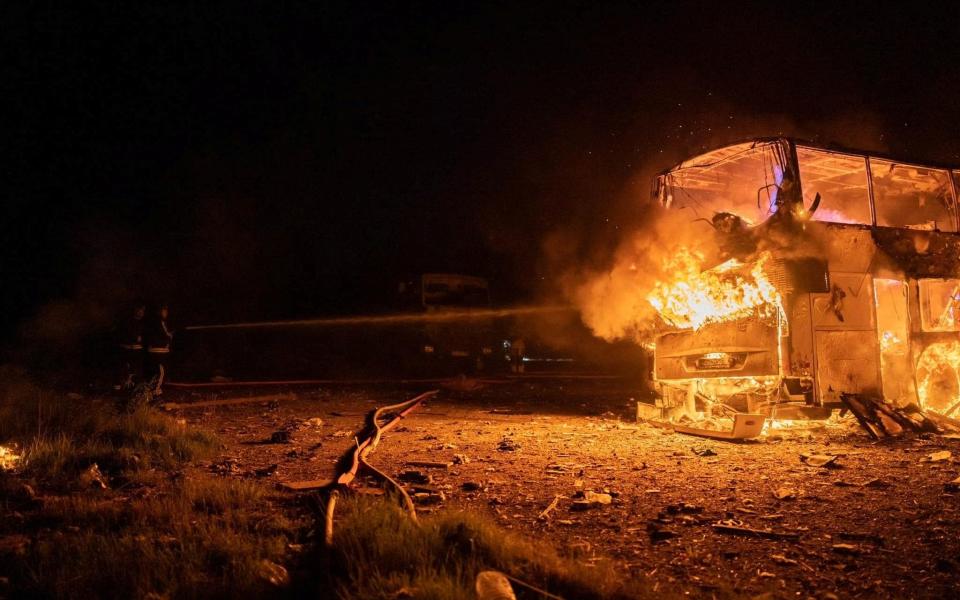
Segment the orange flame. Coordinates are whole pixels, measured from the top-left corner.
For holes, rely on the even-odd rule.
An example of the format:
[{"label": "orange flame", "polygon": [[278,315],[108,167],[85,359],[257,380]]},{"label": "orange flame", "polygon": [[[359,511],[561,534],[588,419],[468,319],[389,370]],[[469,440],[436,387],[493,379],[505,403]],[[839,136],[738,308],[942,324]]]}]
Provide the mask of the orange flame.
[{"label": "orange flame", "polygon": [[758,310],[765,316],[774,316],[781,305],[780,294],[769,280],[763,270],[764,264],[771,258],[769,253],[763,252],[750,270],[749,276],[743,273],[744,264],[734,258],[706,271],[702,270],[704,257],[701,253],[682,248],[677,252],[663,261],[663,271],[674,274],[670,282],[657,281],[646,299],[656,309],[663,320],[671,326],[681,329],[699,329],[708,323],[734,320],[748,316]]},{"label": "orange flame", "polygon": [[0,445],[0,471],[11,470],[15,468],[21,459],[21,455],[17,454],[15,446],[6,446]]},{"label": "orange flame", "polygon": [[923,351],[918,359],[916,371],[918,399],[922,408],[951,416],[955,414],[960,404],[960,341],[933,343]]}]

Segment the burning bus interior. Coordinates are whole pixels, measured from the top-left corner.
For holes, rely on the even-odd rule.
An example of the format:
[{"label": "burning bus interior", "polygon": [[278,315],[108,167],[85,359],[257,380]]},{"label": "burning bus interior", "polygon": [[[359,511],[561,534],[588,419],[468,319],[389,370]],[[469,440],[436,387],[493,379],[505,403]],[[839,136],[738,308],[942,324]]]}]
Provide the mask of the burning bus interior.
[{"label": "burning bus interior", "polygon": [[860,395],[899,407],[912,406],[950,418],[960,406],[956,392],[957,364],[951,355],[957,350],[955,313],[960,281],[954,279],[957,245],[956,170],[907,164],[851,151],[819,148],[790,139],[760,139],[719,149],[684,161],[656,178],[654,196],[666,209],[684,212],[692,223],[703,222],[711,227],[716,241],[712,256],[680,246],[662,269],[672,280],[655,282],[647,299],[655,308],[665,329],[653,334],[654,377],[661,417],[689,419],[719,413],[742,412],[784,419],[797,414],[829,416],[831,409],[848,410],[847,396]]}]

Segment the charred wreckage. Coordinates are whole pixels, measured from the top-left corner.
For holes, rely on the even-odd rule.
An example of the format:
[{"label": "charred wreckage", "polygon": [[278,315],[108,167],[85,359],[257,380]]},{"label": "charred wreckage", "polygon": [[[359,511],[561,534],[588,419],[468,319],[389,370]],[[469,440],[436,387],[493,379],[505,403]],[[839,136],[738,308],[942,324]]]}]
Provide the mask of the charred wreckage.
[{"label": "charred wreckage", "polygon": [[657,282],[647,299],[664,323],[653,340],[653,375],[657,417],[739,413],[736,436],[756,435],[766,418],[828,417],[835,408],[851,410],[872,435],[896,434],[904,429],[953,428],[960,406],[960,227],[957,208],[960,168],[909,163],[856,151],[827,148],[788,138],[763,138],[720,148],[682,162],[657,176],[652,191],[657,202],[668,210],[686,211],[692,225],[712,230],[715,257],[681,248],[665,266],[674,278]]}]

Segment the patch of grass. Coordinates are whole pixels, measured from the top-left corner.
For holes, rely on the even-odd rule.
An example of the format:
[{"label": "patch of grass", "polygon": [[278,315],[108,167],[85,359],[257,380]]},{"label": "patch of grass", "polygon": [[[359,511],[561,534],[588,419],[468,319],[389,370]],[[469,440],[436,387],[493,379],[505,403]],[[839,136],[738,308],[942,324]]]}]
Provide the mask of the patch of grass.
[{"label": "patch of grass", "polygon": [[54,484],[68,484],[83,470],[95,463],[105,472],[114,476],[121,476],[128,472],[146,468],[175,468],[185,462],[208,456],[219,446],[216,437],[207,432],[177,424],[172,418],[148,407],[140,407],[132,413],[119,412],[104,406],[99,409],[103,412],[93,419],[64,431],[36,437],[26,443],[23,453],[23,474]]},{"label": "patch of grass", "polygon": [[[544,544],[529,541],[507,532],[477,514],[447,513],[422,519],[419,527],[401,510],[388,502],[349,498],[338,507],[333,551],[326,558],[329,562],[327,573],[345,573],[343,580],[324,580],[343,600],[396,598],[405,589],[418,599],[449,600],[473,597],[476,573],[489,569],[498,570],[562,597],[607,600],[636,597],[623,589],[611,564],[602,561],[590,566],[562,557]],[[515,585],[519,598],[539,596],[524,594],[520,587]]]},{"label": "patch of grass", "polygon": [[49,498],[35,518],[54,533],[39,536],[22,555],[9,559],[0,569],[21,596],[60,598],[102,597],[137,598],[153,593],[176,598],[245,597],[267,596],[277,590],[268,580],[265,564],[282,563],[297,526],[270,505],[262,489],[253,483],[232,480],[206,479],[198,481],[186,480],[164,495],[129,503],[104,495],[91,494]]}]

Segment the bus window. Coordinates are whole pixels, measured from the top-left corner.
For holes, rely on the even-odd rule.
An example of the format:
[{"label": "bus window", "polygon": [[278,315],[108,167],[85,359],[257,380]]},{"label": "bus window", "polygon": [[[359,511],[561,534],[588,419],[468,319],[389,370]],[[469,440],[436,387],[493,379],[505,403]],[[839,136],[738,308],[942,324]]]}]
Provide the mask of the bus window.
[{"label": "bus window", "polygon": [[871,168],[877,225],[892,227],[904,227],[927,230],[956,231],[955,206],[948,172],[944,170],[900,164],[880,159],[871,159]]},{"label": "bus window", "polygon": [[960,330],[960,280],[952,279],[920,279],[919,284],[919,291],[921,323],[923,331],[935,331],[950,332]]},{"label": "bus window", "polygon": [[683,162],[679,167],[664,176],[661,191],[661,200],[667,208],[690,209],[692,217],[711,219],[718,213],[725,212],[735,214],[750,224],[758,224],[776,212],[778,189],[784,178],[784,150],[778,142],[768,143],[746,143],[720,149]]},{"label": "bus window", "polygon": [[858,157],[798,146],[796,150],[805,208],[810,207],[819,192],[821,199],[819,207],[813,216],[813,220],[838,223],[863,224],[872,224],[867,183],[866,162],[863,157]]}]

